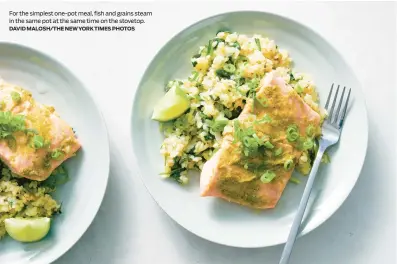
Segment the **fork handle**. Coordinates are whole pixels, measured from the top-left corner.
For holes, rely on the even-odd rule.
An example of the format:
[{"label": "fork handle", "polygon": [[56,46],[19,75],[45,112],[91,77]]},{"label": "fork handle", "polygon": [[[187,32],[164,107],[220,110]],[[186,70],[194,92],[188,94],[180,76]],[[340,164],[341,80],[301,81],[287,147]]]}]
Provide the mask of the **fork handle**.
[{"label": "fork handle", "polygon": [[292,250],[295,241],[297,236],[302,219],[306,208],[307,204],[317,172],[323,155],[325,150],[321,143],[314,162],[302,197],[295,217],[286,243],[283,251],[281,257],[279,264],[287,264],[289,260]]}]

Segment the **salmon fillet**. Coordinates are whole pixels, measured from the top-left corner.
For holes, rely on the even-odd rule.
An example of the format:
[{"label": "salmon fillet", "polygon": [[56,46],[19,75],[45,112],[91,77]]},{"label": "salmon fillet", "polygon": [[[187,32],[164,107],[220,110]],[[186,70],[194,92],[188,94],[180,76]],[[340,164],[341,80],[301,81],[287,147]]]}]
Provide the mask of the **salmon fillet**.
[{"label": "salmon fillet", "polygon": [[[300,135],[304,135],[308,126],[319,127],[320,123],[320,117],[318,113],[311,109],[291,87],[281,78],[269,72],[261,81],[256,93],[256,98],[262,102],[268,101],[268,105],[255,102],[248,100],[241,114],[237,119],[240,125],[244,129],[251,127],[259,137],[268,137],[274,148],[270,150],[265,150],[263,156],[248,160],[249,164],[259,164],[263,171],[270,170],[275,173],[276,177],[268,183],[263,183],[258,176],[257,170],[251,170],[247,164],[247,159],[241,149],[241,142],[235,142],[235,132],[225,133],[221,147],[204,165],[201,175],[200,182],[201,196],[209,196],[218,197],[245,206],[260,209],[274,208],[280,198],[285,187],[289,180],[294,168],[293,164],[287,171],[284,166],[285,159],[291,159],[295,161],[299,158],[302,152],[295,142],[289,142],[286,135],[286,131],[291,124],[295,124]],[[270,117],[273,121],[256,124],[252,120],[260,120],[265,117]],[[276,155],[274,149],[282,149],[282,155]]]},{"label": "salmon fillet", "polygon": [[46,179],[50,176],[54,169],[70,157],[74,156],[81,146],[73,130],[55,111],[53,107],[44,105],[37,102],[32,98],[32,94],[22,88],[4,81],[0,79],[0,159],[10,168],[12,172],[22,177],[33,180],[42,181]]}]

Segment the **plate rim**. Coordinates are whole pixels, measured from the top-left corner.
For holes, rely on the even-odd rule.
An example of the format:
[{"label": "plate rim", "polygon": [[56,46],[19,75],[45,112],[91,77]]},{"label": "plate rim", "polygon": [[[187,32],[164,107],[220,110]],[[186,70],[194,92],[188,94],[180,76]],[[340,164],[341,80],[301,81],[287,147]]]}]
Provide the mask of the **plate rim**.
[{"label": "plate rim", "polygon": [[35,263],[38,261],[46,263],[51,263],[57,260],[64,255],[81,239],[93,222],[98,213],[103,201],[107,188],[109,179],[110,169],[110,147],[109,134],[106,122],[103,114],[101,109],[98,104],[97,100],[91,91],[86,88],[87,86],[78,76],[76,73],[59,60],[55,58],[47,53],[31,46],[19,43],[15,41],[0,41],[0,48],[5,45],[6,46],[12,46],[18,49],[22,49],[27,51],[33,54],[37,54],[51,63],[57,65],[69,75],[73,77],[76,81],[83,89],[91,100],[94,105],[100,121],[101,125],[103,126],[104,134],[107,144],[104,144],[106,149],[106,165],[107,163],[105,174],[106,176],[104,180],[104,187],[100,194],[100,202],[98,202],[93,211],[94,213],[87,218],[86,224],[83,226],[81,234],[77,234],[65,247],[56,251],[52,254],[48,255],[43,255],[41,254],[32,261]]},{"label": "plate rim", "polygon": [[262,248],[280,245],[286,243],[286,238],[284,242],[266,243],[245,246],[240,244],[227,243],[223,243],[214,240],[201,234],[199,234],[191,230],[179,222],[165,210],[160,201],[157,200],[147,184],[146,184],[137,159],[135,152],[136,147],[134,143],[134,138],[133,133],[134,129],[133,125],[134,109],[137,102],[137,95],[142,85],[150,67],[157,58],[170,43],[185,32],[195,27],[208,20],[227,15],[239,14],[243,13],[260,14],[266,16],[270,16],[295,24],[317,36],[322,41],[326,43],[334,52],[338,54],[347,67],[353,74],[353,78],[358,84],[355,92],[358,92],[361,98],[363,105],[365,118],[363,120],[366,128],[365,139],[365,149],[357,176],[355,177],[354,182],[351,186],[350,190],[340,197],[335,203],[337,205],[323,213],[319,220],[314,223],[310,229],[305,227],[297,237],[297,238],[302,237],[322,225],[334,215],[344,203],[354,188],[362,172],[368,150],[369,134],[369,124],[367,107],[365,95],[362,89],[362,85],[360,80],[357,76],[356,72],[338,49],[336,49],[332,43],[320,33],[303,23],[279,13],[264,11],[260,11],[249,9],[241,9],[237,10],[224,12],[217,12],[212,15],[202,17],[189,25],[180,29],[177,33],[172,35],[157,51],[150,61],[147,64],[140,78],[140,80],[133,94],[132,103],[129,119],[130,123],[129,130],[129,134],[132,150],[132,159],[135,172],[139,177],[141,181],[152,198],[161,209],[163,211],[175,222],[189,232],[205,240],[221,245],[237,248]]}]

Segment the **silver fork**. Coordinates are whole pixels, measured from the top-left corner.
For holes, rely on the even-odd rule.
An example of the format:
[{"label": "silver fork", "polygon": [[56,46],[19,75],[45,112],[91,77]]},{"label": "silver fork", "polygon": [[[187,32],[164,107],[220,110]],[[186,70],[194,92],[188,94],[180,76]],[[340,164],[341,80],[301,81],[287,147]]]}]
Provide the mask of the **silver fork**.
[{"label": "silver fork", "polygon": [[283,251],[281,257],[279,264],[287,264],[289,260],[292,250],[295,241],[298,233],[307,204],[312,188],[323,154],[327,148],[337,143],[339,140],[346,114],[348,103],[350,96],[351,89],[350,88],[341,113],[340,111],[342,106],[346,88],[344,87],[336,109],[335,108],[338,96],[340,86],[339,84],[334,95],[332,105],[329,109],[329,104],[331,100],[334,86],[332,83],[331,89],[326,102],[325,108],[328,112],[328,117],[324,122],[322,128],[322,135],[319,141],[319,148],[315,159],[302,197],[287,240]]}]

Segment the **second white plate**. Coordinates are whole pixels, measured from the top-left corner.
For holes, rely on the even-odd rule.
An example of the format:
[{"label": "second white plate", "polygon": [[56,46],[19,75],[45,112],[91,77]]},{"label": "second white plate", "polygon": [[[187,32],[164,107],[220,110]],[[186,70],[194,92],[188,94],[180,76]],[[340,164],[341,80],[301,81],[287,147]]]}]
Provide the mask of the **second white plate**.
[{"label": "second white plate", "polygon": [[62,255],[74,245],[87,229],[93,220],[101,204],[106,189],[109,172],[109,146],[106,127],[100,111],[84,85],[78,80],[74,74],[57,61],[42,53],[27,47],[10,43],[0,43],[0,76],[6,81],[18,85],[32,92],[34,99],[41,103],[54,106],[57,112],[76,132],[82,146],[76,156],[65,162],[71,180],[63,185],[58,187],[53,196],[62,204],[62,214],[55,216],[52,222],[50,233],[43,240],[33,243],[20,243],[7,236],[0,241],[0,263],[28,264],[36,264],[51,263]]},{"label": "second white plate", "polygon": [[340,143],[330,151],[331,164],[321,166],[313,192],[310,212],[303,224],[304,228],[302,234],[308,233],[329,218],[341,205],[353,188],[362,168],[367,148],[368,128],[364,98],[355,75],[338,52],[321,37],[310,29],[292,20],[268,13],[256,12],[236,12],[218,15],[201,21],[187,28],[170,40],[159,52],[152,61],[145,73],[135,95],[131,120],[132,143],[138,171],[152,196],[167,214],[188,230],[208,240],[221,244],[238,247],[264,247],[284,243],[287,238],[305,183],[299,185],[289,184],[276,208],[258,213],[246,208],[214,198],[203,198],[199,196],[199,178],[192,179],[188,187],[182,187],[171,181],[162,180],[158,174],[162,171],[164,162],[159,150],[163,138],[158,128],[158,123],[151,120],[153,104],[149,103],[157,101],[164,93],[164,85],[173,78],[186,78],[192,69],[190,59],[200,45],[204,45],[220,28],[227,28],[245,34],[262,34],[276,41],[280,48],[287,49],[295,62],[295,70],[312,75],[323,103],[329,91],[331,83],[336,82],[352,88],[351,106],[349,110]]}]

